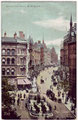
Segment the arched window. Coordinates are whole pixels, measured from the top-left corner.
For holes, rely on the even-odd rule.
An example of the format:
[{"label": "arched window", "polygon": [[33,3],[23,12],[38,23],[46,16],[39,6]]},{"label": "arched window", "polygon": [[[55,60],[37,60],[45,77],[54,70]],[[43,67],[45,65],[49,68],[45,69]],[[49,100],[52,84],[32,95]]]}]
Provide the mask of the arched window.
[{"label": "arched window", "polygon": [[7,71],[7,75],[10,75],[10,69],[8,67]]},{"label": "arched window", "polygon": [[10,49],[7,49],[7,55],[10,55]]},{"label": "arched window", "polygon": [[14,71],[14,67],[13,69],[12,67],[11,74],[14,75],[15,69]]},{"label": "arched window", "polygon": [[2,75],[5,75],[5,68],[2,68]]},{"label": "arched window", "polygon": [[5,49],[2,49],[2,55],[5,55],[6,52]]},{"label": "arched window", "polygon": [[13,65],[14,63],[15,65],[15,59],[13,57],[11,61]]},{"label": "arched window", "polygon": [[5,64],[5,58],[2,59],[2,64]]},{"label": "arched window", "polygon": [[10,64],[10,58],[7,58],[7,64]]},{"label": "arched window", "polygon": [[12,55],[15,55],[15,49],[12,49]]}]

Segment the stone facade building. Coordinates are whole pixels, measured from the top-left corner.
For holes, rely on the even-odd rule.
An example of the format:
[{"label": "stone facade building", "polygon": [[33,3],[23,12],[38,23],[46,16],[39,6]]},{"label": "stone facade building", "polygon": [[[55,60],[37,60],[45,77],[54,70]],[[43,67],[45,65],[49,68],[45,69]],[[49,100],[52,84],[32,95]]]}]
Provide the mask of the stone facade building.
[{"label": "stone facade building", "polygon": [[8,37],[6,33],[4,33],[4,37],[1,38],[2,44],[1,52],[2,56],[2,77],[8,77],[9,82],[12,84],[13,84],[17,85],[18,83],[19,78],[23,80],[26,78],[26,63],[27,47],[27,42],[24,37],[25,37],[23,33],[24,32],[19,32],[19,38],[16,33],[15,33],[13,37]]}]

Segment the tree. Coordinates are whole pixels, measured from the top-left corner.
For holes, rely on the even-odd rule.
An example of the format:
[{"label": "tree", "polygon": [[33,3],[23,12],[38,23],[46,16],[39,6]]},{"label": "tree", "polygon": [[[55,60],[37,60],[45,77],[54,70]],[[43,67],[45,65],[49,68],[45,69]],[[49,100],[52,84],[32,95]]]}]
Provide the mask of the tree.
[{"label": "tree", "polygon": [[8,78],[7,77],[5,78],[2,77],[2,119],[20,119],[20,116],[17,115],[16,110],[15,108],[12,108],[12,99],[13,99],[9,93],[9,91],[14,89],[14,86],[9,85],[8,82]]}]

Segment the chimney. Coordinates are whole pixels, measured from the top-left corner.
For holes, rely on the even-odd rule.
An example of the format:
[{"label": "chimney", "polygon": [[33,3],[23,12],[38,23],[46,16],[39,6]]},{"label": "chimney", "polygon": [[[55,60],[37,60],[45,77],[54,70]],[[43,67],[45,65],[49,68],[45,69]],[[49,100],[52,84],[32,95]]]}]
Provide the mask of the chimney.
[{"label": "chimney", "polygon": [[38,41],[38,43],[41,43],[41,41]]},{"label": "chimney", "polygon": [[42,42],[44,45],[44,40]]},{"label": "chimney", "polygon": [[22,31],[19,31],[19,37],[24,39],[25,37],[25,36]]},{"label": "chimney", "polygon": [[15,31],[14,38],[15,40],[17,37],[17,33]]},{"label": "chimney", "polygon": [[25,38],[25,34],[23,34],[23,38]]},{"label": "chimney", "polygon": [[6,31],[4,34],[4,37],[6,37]]}]

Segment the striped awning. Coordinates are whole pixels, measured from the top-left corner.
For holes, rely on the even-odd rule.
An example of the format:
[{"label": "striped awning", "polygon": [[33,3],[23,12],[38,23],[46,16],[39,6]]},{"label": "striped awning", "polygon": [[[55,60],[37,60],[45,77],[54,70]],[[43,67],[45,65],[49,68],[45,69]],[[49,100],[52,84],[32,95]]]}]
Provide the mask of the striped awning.
[{"label": "striped awning", "polygon": [[27,78],[25,79],[18,79],[18,85],[27,85],[32,84],[31,81],[30,82]]}]

